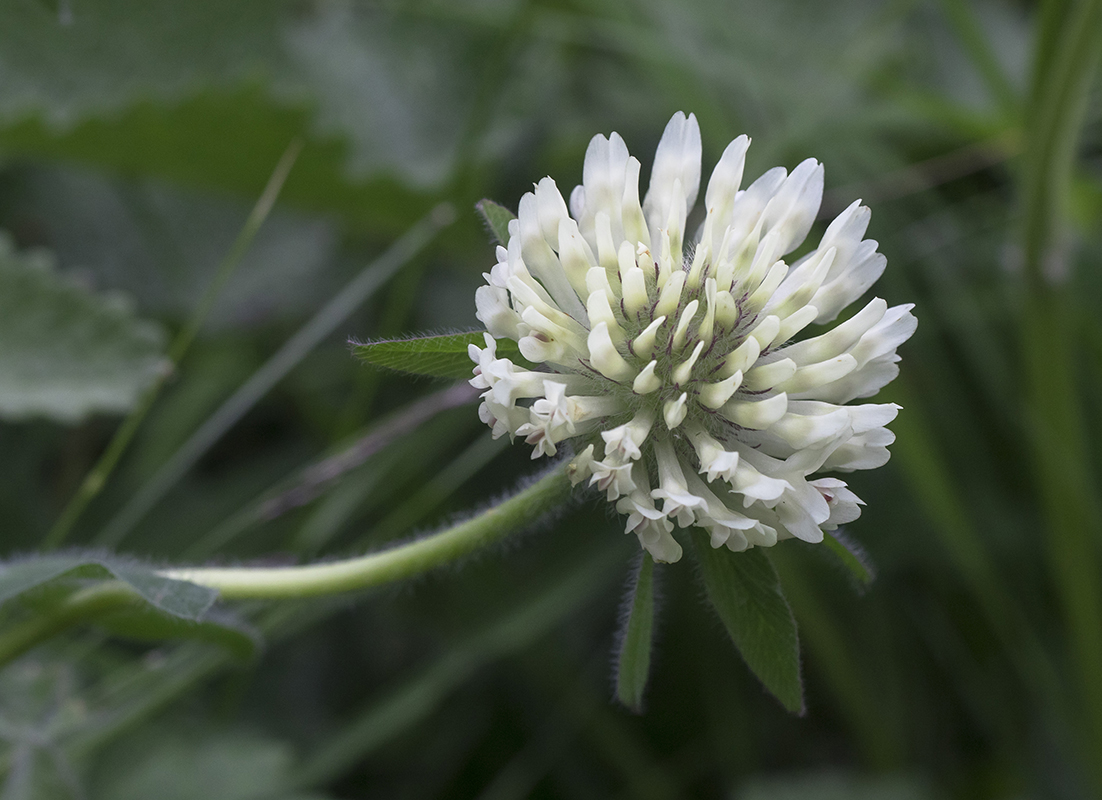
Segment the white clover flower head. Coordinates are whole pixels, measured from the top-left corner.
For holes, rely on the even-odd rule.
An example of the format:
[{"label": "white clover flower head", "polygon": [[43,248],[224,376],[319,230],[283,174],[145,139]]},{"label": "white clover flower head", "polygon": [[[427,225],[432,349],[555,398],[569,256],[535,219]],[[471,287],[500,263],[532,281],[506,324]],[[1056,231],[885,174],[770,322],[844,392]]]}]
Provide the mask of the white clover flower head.
[{"label": "white clover flower head", "polygon": [[[486,326],[486,348],[471,347],[476,387],[485,389],[480,414],[497,435],[521,436],[534,448],[533,457],[555,455],[564,440],[576,440],[569,474],[575,483],[587,480],[604,492],[656,561],[676,562],[683,553],[672,531],[695,525],[709,532],[712,545],[738,551],[792,537],[811,542],[858,517],[860,500],[837,478],[810,475],[879,467],[888,460],[893,434],[884,427],[899,411],[895,404],[849,404],[873,395],[898,374],[896,348],[916,330],[910,304],[890,308],[878,297],[835,327],[797,339],[808,325],[830,323],[873,284],[887,264],[875,241],[863,238],[871,213],[856,201],[829,225],[816,248],[790,265],[784,260],[807,236],[822,201],[823,167],[810,158],[788,173],[778,166],[740,190],[748,138],[742,135],[727,146],[705,191],[706,216],[695,236],[686,237],[686,221],[697,198],[701,174],[701,140],[696,118],[679,112],[670,121],[657,148],[648,193],[639,202],[639,165],[619,135],[593,137],[586,154],[582,181],[566,203],[551,178],[544,178],[520,202],[518,217],[510,223],[508,247],[498,247],[496,264],[476,294],[477,316]],[[495,339],[512,338],[534,370],[497,357]]]}]

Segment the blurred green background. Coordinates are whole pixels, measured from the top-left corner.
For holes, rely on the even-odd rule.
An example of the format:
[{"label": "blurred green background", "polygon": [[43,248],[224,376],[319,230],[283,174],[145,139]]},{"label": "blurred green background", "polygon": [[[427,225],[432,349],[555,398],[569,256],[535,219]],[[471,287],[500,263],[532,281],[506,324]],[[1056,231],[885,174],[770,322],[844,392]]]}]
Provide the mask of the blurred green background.
[{"label": "blurred green background", "polygon": [[[903,375],[880,396],[903,405],[890,464],[851,481],[869,507],[849,531],[877,566],[878,580],[863,595],[829,557],[792,541],[773,550],[801,631],[808,714],[792,717],[750,675],[703,599],[690,560],[658,570],[663,603],[646,713],[636,716],[613,703],[610,673],[622,593],[637,545],[591,496],[511,544],[406,585],[331,602],[238,604],[216,625],[143,634],[142,624],[75,627],[0,671],[0,798],[176,799],[726,797],[742,800],[926,800],[930,798],[1085,798],[1102,796],[1102,614],[1097,489],[1102,383],[1102,105],[1093,76],[1102,46],[1099,2],[699,0],[508,0],[353,3],[336,0],[5,0],[0,5],[0,421],[0,558],[36,551],[148,382],[163,373],[166,342],[188,322],[284,153],[301,144],[279,199],[104,487],[65,540],[160,560],[283,563],[355,552],[436,527],[494,501],[538,469],[524,448],[491,441],[471,405],[412,405],[448,386],[369,370],[352,361],[345,341],[475,328],[473,292],[495,259],[474,202],[489,196],[513,208],[532,182],[551,174],[565,191],[577,183],[590,136],[618,130],[647,169],[664,125],[675,110],[695,111],[703,131],[705,175],[731,138],[750,134],[747,176],[814,156],[826,165],[824,220],[863,197],[889,267],[875,292],[892,303],[915,302],[920,330],[902,349]],[[443,201],[456,216],[364,299],[349,284]],[[290,507],[272,505],[311,463],[370,437],[371,455]],[[3,606],[0,627],[33,616],[38,596]],[[309,324],[334,297],[351,308]]]}]

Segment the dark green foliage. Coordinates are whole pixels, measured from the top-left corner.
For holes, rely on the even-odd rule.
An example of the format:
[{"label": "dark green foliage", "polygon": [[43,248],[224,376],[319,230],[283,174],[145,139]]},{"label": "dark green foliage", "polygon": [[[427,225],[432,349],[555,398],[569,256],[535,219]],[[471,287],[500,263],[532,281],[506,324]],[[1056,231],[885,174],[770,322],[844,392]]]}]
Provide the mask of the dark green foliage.
[{"label": "dark green foliage", "polygon": [[767,688],[792,712],[804,713],[803,686],[800,671],[800,648],[795,619],[785,597],[776,571],[763,550],[755,548],[734,555],[724,548],[712,549],[705,532],[694,529],[692,536],[693,550],[698,563],[708,599],[746,663]]},{"label": "dark green foliage", "polygon": [[[899,800],[1100,797],[1099,513],[1102,436],[1102,180],[1096,1],[884,3],[788,0],[426,3],[264,2],[260,0],[9,0],[0,6],[0,561],[0,643],[97,586],[132,586],[146,598],[69,624],[0,669],[0,798],[111,800],[152,796],[244,800],[579,797]],[[442,387],[409,375],[469,380],[477,332],[407,341],[415,331],[476,331],[474,296],[524,192],[549,174],[568,200],[592,134],[619,131],[642,164],[643,191],[662,126],[677,109],[696,112],[704,135],[704,181],[729,140],[751,135],[745,185],[767,168],[815,157],[826,165],[826,196],[811,242],[843,207],[863,197],[888,268],[874,291],[892,304],[915,302],[920,330],[901,350],[901,375],[877,401],[901,404],[886,467],[843,476],[866,503],[862,517],[822,545],[782,542],[767,555],[710,550],[662,569],[662,624],[648,631],[644,582],[632,600],[616,687],[608,681],[622,576],[639,549],[605,501],[577,491],[579,503],[542,529],[408,585],[339,601],[209,607],[212,595],[153,575],[148,563],[288,564],[378,549],[486,508],[539,468],[524,445],[490,439],[472,404],[413,415],[414,404]],[[433,208],[446,201],[459,218],[256,398],[120,538],[119,557],[96,550],[119,515],[220,407],[361,270]],[[187,321],[290,142],[304,143],[275,208],[118,463],[64,540],[81,551],[33,555],[134,402],[163,368],[164,339]],[[801,670],[806,716],[789,714],[760,683],[798,709]],[[513,342],[498,341],[499,352],[522,364]],[[343,343],[362,344],[363,367]]]},{"label": "dark green foliage", "polygon": [[639,560],[639,568],[633,573],[620,634],[620,643],[616,666],[616,684],[617,698],[627,707],[638,713],[643,710],[643,698],[650,671],[654,638],[655,614],[654,561],[644,552]]}]

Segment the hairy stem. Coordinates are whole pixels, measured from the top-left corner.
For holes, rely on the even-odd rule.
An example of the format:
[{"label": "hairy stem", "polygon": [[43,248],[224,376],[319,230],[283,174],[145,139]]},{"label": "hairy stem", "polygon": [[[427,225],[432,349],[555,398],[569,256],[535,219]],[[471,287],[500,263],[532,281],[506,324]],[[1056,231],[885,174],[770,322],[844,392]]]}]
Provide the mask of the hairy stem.
[{"label": "hairy stem", "polygon": [[505,501],[464,522],[440,532],[384,551],[328,563],[272,568],[225,567],[207,568],[181,568],[162,571],[163,576],[215,588],[225,600],[301,598],[358,590],[396,581],[422,573],[462,557],[502,538],[509,533],[535,521],[546,512],[561,504],[569,496],[570,486],[564,475],[564,467],[560,466],[534,484]]}]

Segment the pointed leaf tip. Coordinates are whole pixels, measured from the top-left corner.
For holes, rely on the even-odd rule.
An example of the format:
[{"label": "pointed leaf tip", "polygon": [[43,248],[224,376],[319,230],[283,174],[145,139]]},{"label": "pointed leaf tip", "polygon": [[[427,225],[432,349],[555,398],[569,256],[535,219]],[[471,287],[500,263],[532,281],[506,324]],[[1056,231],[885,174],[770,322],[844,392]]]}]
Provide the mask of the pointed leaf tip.
[{"label": "pointed leaf tip", "polygon": [[493,235],[497,243],[507,247],[509,239],[509,223],[517,217],[507,208],[489,199],[483,199],[477,203],[475,207],[482,217],[489,230]]},{"label": "pointed leaf tip", "polygon": [[643,552],[638,569],[634,570],[629,582],[629,591],[625,599],[625,604],[619,639],[619,649],[616,666],[617,672],[617,697],[628,709],[641,714],[644,694],[649,675],[653,638],[655,609],[653,573],[654,563],[649,554]]},{"label": "pointed leaf tip", "polygon": [[708,598],[747,665],[771,693],[792,713],[802,714],[804,710],[798,636],[795,620],[781,588],[779,578],[771,562],[761,549],[756,548],[735,554],[723,548],[716,550],[711,548],[708,533],[694,528],[690,536]]},{"label": "pointed leaf tip", "polygon": [[[468,346],[473,344],[481,348],[485,346],[484,334],[481,330],[464,333],[362,343],[352,343],[353,355],[367,364],[413,375],[458,380],[472,377],[474,365],[468,354]],[[515,341],[508,339],[497,340],[497,353],[499,358],[510,358],[515,364],[528,368],[533,366],[520,355],[519,347]]]},{"label": "pointed leaf tip", "polygon": [[847,536],[839,531],[825,532],[824,542],[826,546],[848,570],[855,579],[860,589],[867,588],[875,578],[875,570],[870,558],[864,550]]}]

